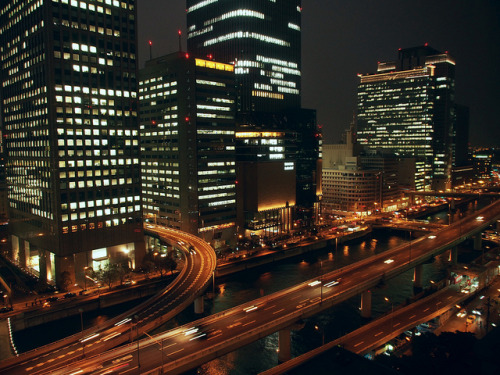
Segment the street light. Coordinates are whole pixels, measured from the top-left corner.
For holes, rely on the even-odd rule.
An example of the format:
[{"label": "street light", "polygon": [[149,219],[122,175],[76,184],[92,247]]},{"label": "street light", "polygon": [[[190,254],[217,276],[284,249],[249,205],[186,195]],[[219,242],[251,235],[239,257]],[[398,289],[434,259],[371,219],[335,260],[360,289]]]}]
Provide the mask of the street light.
[{"label": "street light", "polygon": [[411,262],[411,255],[412,239],[412,232],[410,229],[409,233],[410,235],[409,242],[410,240],[409,245],[409,262]]},{"label": "street light", "polygon": [[392,332],[393,328],[393,318],[394,308],[393,303],[388,297],[384,297],[384,300],[389,303],[391,303],[391,323],[390,332]]},{"label": "street light", "polygon": [[[82,338],[83,336],[83,310],[84,309],[80,308],[78,310],[80,314],[81,322],[81,328]],[[82,353],[83,357],[85,357],[84,348],[85,348],[85,344],[82,340]]]},{"label": "street light", "polygon": [[323,298],[323,294],[322,292],[323,286],[323,282],[322,263],[323,263],[321,259],[320,262],[320,299],[322,303]]},{"label": "street light", "polygon": [[325,333],[323,329],[319,329],[321,328],[317,325],[314,326],[314,327],[316,331],[317,331],[321,332],[322,336],[322,345],[325,345]]},{"label": "street light", "polygon": [[138,369],[140,375],[140,359],[139,336],[138,324],[139,322],[139,317],[138,315],[134,315],[135,324],[136,330],[137,351]]}]

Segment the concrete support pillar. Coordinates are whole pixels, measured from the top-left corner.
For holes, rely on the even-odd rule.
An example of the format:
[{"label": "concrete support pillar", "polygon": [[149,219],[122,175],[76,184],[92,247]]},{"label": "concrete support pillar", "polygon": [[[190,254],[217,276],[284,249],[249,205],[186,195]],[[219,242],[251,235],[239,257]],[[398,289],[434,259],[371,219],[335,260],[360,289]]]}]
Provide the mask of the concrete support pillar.
[{"label": "concrete support pillar", "polygon": [[367,290],[361,293],[361,316],[364,318],[370,318],[371,316],[371,290]]},{"label": "concrete support pillar", "polygon": [[92,264],[89,264],[89,256],[89,252],[82,252],[74,254],[75,282],[79,284],[82,289],[86,289],[94,283],[90,280],[86,279],[85,274],[86,276],[85,267],[92,267]]},{"label": "concrete support pillar", "polygon": [[134,255],[132,261],[132,268],[134,269],[138,269],[142,264],[144,257],[146,254],[146,249],[144,241],[136,241],[138,242],[134,242]]},{"label": "concrete support pillar", "polygon": [[497,220],[496,225],[496,230],[499,234],[500,232],[500,220]]},{"label": "concrete support pillar", "polygon": [[23,268],[28,266],[30,253],[29,248],[29,243],[28,243],[24,240],[20,238],[18,238],[18,258],[19,266]]},{"label": "concrete support pillar", "polygon": [[20,240],[18,236],[12,235],[11,238],[12,254],[12,258],[14,262],[20,262]]},{"label": "concrete support pillar", "polygon": [[413,278],[414,288],[422,288],[422,280],[423,268],[423,264],[418,264],[414,269],[414,276]]},{"label": "concrete support pillar", "polygon": [[456,265],[458,262],[458,247],[456,246],[450,249],[449,258],[448,260],[454,265]]},{"label": "concrete support pillar", "polygon": [[47,269],[48,265],[50,268],[50,256],[46,250],[38,249],[37,252],[38,252],[39,262],[39,276],[40,280],[42,280],[46,282],[48,281]]},{"label": "concrete support pillar", "polygon": [[279,331],[279,343],[278,362],[281,363],[285,362],[291,359],[291,330],[289,329],[283,329]]},{"label": "concrete support pillar", "polygon": [[205,297],[201,296],[197,298],[196,298],[194,302],[194,312],[197,314],[202,314],[204,311],[204,298]]},{"label": "concrete support pillar", "polygon": [[481,233],[479,233],[475,236],[474,237],[474,250],[481,250],[482,248],[482,238]]},{"label": "concrete support pillar", "polygon": [[55,281],[58,288],[61,288],[62,285],[62,281],[64,281],[63,272],[67,271],[72,281],[74,282],[75,273],[74,260],[73,256],[62,257],[60,256],[55,256],[54,260],[55,262],[55,275],[53,275]]}]

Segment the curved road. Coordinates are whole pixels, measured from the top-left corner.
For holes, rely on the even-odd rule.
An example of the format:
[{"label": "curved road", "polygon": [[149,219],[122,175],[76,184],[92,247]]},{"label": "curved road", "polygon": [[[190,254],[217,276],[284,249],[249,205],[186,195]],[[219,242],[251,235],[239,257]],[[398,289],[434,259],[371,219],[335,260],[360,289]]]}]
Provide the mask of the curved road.
[{"label": "curved road", "polygon": [[161,368],[169,374],[176,374],[189,370],[275,332],[288,328],[298,321],[307,318],[353,296],[357,295],[378,285],[381,281],[401,273],[454,246],[470,236],[478,233],[500,217],[500,199],[487,207],[445,228],[344,268],[326,274],[321,277],[233,308],[175,329],[108,352],[75,364],[70,368],[61,368],[53,374],[107,374],[159,373]]},{"label": "curved road", "polygon": [[216,266],[216,256],[210,245],[196,236],[175,230],[147,224],[145,232],[155,233],[163,239],[181,249],[185,255],[186,265],[178,276],[165,290],[148,300],[118,317],[105,322],[102,326],[95,327],[57,342],[0,362],[0,374],[43,374],[52,373],[57,369],[69,363],[98,354],[141,336],[146,332],[157,327],[172,318],[189,305],[202,293],[211,280]]}]

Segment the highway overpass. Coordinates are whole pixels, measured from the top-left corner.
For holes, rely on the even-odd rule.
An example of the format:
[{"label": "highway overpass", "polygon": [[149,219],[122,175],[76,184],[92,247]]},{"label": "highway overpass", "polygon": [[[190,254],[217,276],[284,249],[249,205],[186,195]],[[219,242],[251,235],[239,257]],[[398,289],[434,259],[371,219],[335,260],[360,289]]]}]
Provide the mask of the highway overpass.
[{"label": "highway overpass", "polygon": [[[105,373],[109,371],[124,372],[139,371],[143,373],[160,373],[161,369],[170,374],[181,373],[228,353],[279,330],[280,346],[279,355],[281,360],[290,359],[290,331],[295,324],[356,295],[362,295],[362,314],[369,316],[371,303],[370,290],[384,281],[410,269],[419,269],[423,263],[435,256],[453,248],[466,239],[472,236],[480,237],[479,233],[500,218],[500,200],[445,228],[439,230],[385,252],[285,290],[255,300],[175,329],[99,355],[58,370],[53,374],[68,374]],[[36,374],[47,373],[41,371]]]},{"label": "highway overpass", "polygon": [[182,251],[186,258],[185,266],[173,282],[160,293],[125,313],[98,326],[90,328],[81,333],[73,335],[57,342],[47,345],[0,362],[0,374],[20,374],[53,373],[55,369],[77,360],[93,356],[129,341],[132,341],[173,318],[180,312],[191,304],[200,296],[211,282],[216,266],[216,256],[210,245],[196,236],[175,230],[148,224],[144,232],[156,234]]}]

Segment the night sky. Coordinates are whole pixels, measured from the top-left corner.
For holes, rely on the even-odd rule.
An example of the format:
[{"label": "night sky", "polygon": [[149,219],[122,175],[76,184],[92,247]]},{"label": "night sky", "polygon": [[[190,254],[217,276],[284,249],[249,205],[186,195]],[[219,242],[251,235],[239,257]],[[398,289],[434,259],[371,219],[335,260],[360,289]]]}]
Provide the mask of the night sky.
[{"label": "night sky", "polygon": [[[376,71],[378,61],[391,61],[396,59],[398,49],[428,44],[437,50],[449,52],[456,60],[456,102],[470,107],[470,144],[474,146],[500,146],[500,1],[496,0],[340,0],[302,0],[302,107],[317,109],[318,123],[322,125],[325,143],[338,142],[341,138],[341,133],[349,127],[353,112],[356,108],[357,73],[372,73]],[[183,30],[182,49],[186,49],[186,27],[185,0],[138,0],[138,18],[139,68],[149,57],[148,39],[153,41],[153,58],[178,50],[177,29]]]}]

